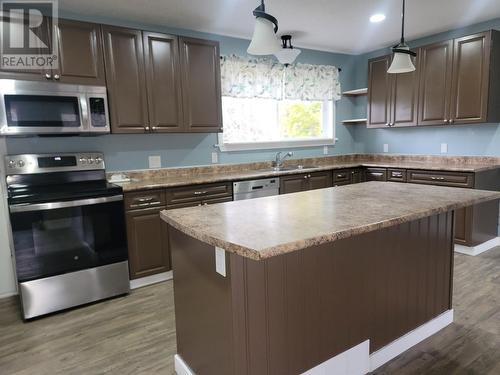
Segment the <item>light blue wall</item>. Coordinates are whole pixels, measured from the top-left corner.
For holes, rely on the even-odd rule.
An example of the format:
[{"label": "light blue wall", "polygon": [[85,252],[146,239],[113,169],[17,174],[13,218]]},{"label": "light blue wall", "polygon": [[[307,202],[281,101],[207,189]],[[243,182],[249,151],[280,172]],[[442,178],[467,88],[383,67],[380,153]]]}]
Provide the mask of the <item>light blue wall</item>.
[{"label": "light blue wall", "polygon": [[[480,124],[474,125],[438,126],[432,127],[389,129],[368,129],[364,126],[357,126],[353,132],[354,138],[354,151],[362,153],[383,153],[383,144],[389,144],[389,153],[424,154],[440,154],[440,143],[448,143],[448,154],[455,155],[477,155],[500,156],[500,124]],[[422,45],[439,41],[463,36],[486,30],[500,28],[500,18],[490,21],[408,42],[412,48]],[[356,87],[367,87],[367,59],[389,53],[389,49],[385,49],[358,56],[353,81]],[[357,105],[354,111],[359,117],[366,117],[366,98],[358,100]]]},{"label": "light blue wall", "polygon": [[[218,143],[216,134],[147,134],[143,135],[111,135],[96,137],[42,138],[10,138],[6,141],[9,154],[81,151],[99,151],[104,152],[108,170],[123,170],[148,168],[148,155],[161,155],[163,167],[211,164],[211,153],[215,150],[213,145]],[[171,28],[157,25],[145,25],[117,19],[95,18],[90,19],[62,12],[60,17],[141,29],[216,40],[220,42],[222,55],[232,54],[245,55],[249,41],[240,39]],[[297,61],[305,63],[334,65],[343,69],[340,75],[341,84],[345,87],[353,87],[354,72],[356,56],[309,50],[303,50]],[[351,99],[345,98],[337,102],[336,135],[339,139],[338,143],[330,150],[330,154],[342,154],[354,152],[353,129],[342,125],[340,121],[352,117],[357,105]],[[270,160],[277,150],[268,151],[220,153],[219,158],[220,163],[233,163],[264,160]],[[323,154],[322,146],[309,148],[294,149],[295,157],[317,156]]]}]

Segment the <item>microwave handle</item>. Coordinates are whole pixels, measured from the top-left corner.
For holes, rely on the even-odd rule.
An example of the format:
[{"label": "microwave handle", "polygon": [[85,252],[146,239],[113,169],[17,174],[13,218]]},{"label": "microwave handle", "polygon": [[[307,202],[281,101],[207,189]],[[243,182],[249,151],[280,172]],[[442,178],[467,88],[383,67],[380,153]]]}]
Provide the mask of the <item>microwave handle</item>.
[{"label": "microwave handle", "polygon": [[89,131],[91,127],[90,120],[89,108],[87,100],[87,96],[85,94],[81,94],[79,98],[81,117],[81,121],[83,129],[83,131]]},{"label": "microwave handle", "polygon": [[9,206],[11,213],[28,212],[42,211],[49,210],[75,207],[91,205],[100,204],[119,201],[123,201],[123,195],[114,195],[114,196],[94,198],[77,200],[56,202],[41,203],[27,204],[17,204]]}]

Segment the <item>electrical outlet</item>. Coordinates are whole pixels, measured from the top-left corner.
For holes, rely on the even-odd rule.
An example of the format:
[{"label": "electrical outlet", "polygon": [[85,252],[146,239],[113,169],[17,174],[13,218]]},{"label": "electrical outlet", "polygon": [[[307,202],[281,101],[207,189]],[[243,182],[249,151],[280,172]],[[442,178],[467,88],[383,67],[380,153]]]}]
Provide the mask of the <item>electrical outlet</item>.
[{"label": "electrical outlet", "polygon": [[384,153],[388,153],[389,151],[389,146],[388,144],[384,144],[383,147],[383,151]]},{"label": "electrical outlet", "polygon": [[149,168],[161,168],[161,156],[159,155],[153,155],[149,156]]},{"label": "electrical outlet", "polygon": [[441,153],[444,154],[448,153],[448,144],[446,143],[441,143]]},{"label": "electrical outlet", "polygon": [[218,162],[218,152],[215,152],[215,151],[211,153],[211,157],[212,161],[213,164],[217,164]]},{"label": "electrical outlet", "polygon": [[325,145],[323,148],[323,153],[324,155],[328,155],[329,151],[328,148],[329,147]]}]

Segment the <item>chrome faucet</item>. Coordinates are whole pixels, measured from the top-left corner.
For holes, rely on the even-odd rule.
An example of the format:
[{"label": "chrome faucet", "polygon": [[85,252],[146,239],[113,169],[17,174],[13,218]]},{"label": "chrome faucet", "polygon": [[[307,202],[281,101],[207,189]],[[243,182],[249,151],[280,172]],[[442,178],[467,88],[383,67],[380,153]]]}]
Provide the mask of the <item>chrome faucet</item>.
[{"label": "chrome faucet", "polygon": [[277,153],[275,157],[274,167],[275,169],[279,169],[283,167],[283,162],[285,158],[294,156],[292,152],[288,152],[283,156],[282,157],[283,151],[282,153],[281,151]]}]

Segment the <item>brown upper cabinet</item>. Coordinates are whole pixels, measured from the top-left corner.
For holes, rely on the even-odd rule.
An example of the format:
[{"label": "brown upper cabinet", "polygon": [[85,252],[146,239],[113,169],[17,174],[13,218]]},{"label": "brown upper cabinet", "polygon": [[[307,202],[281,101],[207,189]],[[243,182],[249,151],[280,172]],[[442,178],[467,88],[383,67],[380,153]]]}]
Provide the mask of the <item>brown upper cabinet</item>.
[{"label": "brown upper cabinet", "polygon": [[217,42],[188,38],[180,38],[176,36],[108,26],[103,26],[106,72],[112,133],[186,132],[216,132],[222,129],[221,110],[219,46]]},{"label": "brown upper cabinet", "polygon": [[182,131],[182,108],[180,82],[180,75],[178,49],[178,38],[175,36],[147,32],[143,32],[144,51],[147,83],[147,95],[149,115],[149,123],[151,131],[156,132],[177,132]]},{"label": "brown upper cabinet", "polygon": [[418,82],[418,71],[402,74],[390,74],[386,72],[389,67],[391,62],[391,56],[384,56],[369,60],[369,74],[368,119],[367,126],[371,128],[413,126],[417,124]]},{"label": "brown upper cabinet", "polygon": [[105,56],[106,77],[110,112],[111,128],[113,133],[143,133],[149,131],[149,121],[146,94],[146,85],[144,63],[142,31],[110,26],[102,26],[103,33]]},{"label": "brown upper cabinet", "polygon": [[368,89],[368,127],[435,125],[500,122],[500,108],[494,103],[500,99],[500,32],[494,30],[420,47],[417,51],[416,72],[394,75],[388,74],[384,68],[389,65],[389,56],[384,56],[370,60],[368,64],[369,76]]},{"label": "brown upper cabinet", "polygon": [[[14,71],[2,70],[0,74],[2,78],[8,78],[30,80],[41,80],[58,81],[66,83],[98,85],[105,85],[104,63],[103,59],[102,40],[100,25],[91,23],[59,19],[54,37],[57,38],[59,60],[57,68],[32,70]],[[44,22],[38,33],[48,33],[50,27],[49,22]]]},{"label": "brown upper cabinet", "polygon": [[185,130],[189,132],[217,132],[222,130],[221,88],[220,73],[220,63],[219,42],[204,40],[184,37],[180,39],[180,50],[184,121]]},{"label": "brown upper cabinet", "polygon": [[448,123],[451,101],[452,62],[453,60],[453,41],[449,40],[422,47],[416,51],[420,60],[418,68],[420,72],[418,120],[418,125],[442,125]]},{"label": "brown upper cabinet", "polygon": [[59,53],[59,67],[51,72],[52,79],[67,83],[99,85],[105,85],[104,61],[103,59],[102,38],[100,25],[90,23],[66,20],[59,20],[57,27],[57,33]]}]

